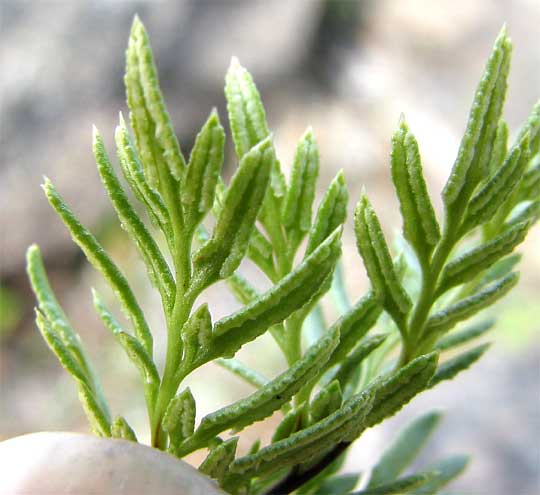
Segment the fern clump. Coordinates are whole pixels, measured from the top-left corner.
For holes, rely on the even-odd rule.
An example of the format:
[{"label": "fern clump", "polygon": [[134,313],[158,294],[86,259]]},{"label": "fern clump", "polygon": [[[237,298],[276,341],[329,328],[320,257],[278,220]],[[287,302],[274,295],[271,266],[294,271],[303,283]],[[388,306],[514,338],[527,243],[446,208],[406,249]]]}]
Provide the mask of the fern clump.
[{"label": "fern clump", "polygon": [[[488,347],[483,343],[458,354],[456,348],[483,335],[494,322],[485,320],[464,327],[460,324],[502,297],[518,282],[516,249],[538,218],[540,186],[540,104],[536,105],[513,144],[508,146],[508,128],[502,117],[512,46],[504,29],[499,35],[477,91],[457,158],[443,191],[444,219],[437,218],[424,180],[418,144],[403,117],[393,137],[390,168],[403,219],[402,253],[392,253],[367,195],[363,193],[354,210],[354,226],[358,248],[371,284],[370,292],[348,301],[339,265],[342,231],[348,208],[348,192],[342,171],[331,182],[315,212],[314,201],[320,159],[314,132],[309,128],[298,142],[290,177],[284,178],[257,90],[249,73],[234,58],[226,77],[225,95],[238,166],[228,185],[221,178],[226,134],[214,109],[198,135],[188,160],[184,158],[165,105],[145,28],[136,17],[127,50],[126,85],[131,132],[121,116],[115,135],[117,158],[125,182],[147,215],[142,219],[126,193],[96,128],[93,135],[93,149],[101,180],[122,225],[140,253],[151,283],[160,296],[167,328],[167,353],[163,371],[153,360],[153,335],[125,275],[77,218],[48,178],[43,187],[47,198],[93,266],[105,277],[132,326],[125,330],[94,290],[94,306],[104,325],[125,350],[141,375],[153,446],[181,458],[200,448],[209,451],[199,469],[232,494],[292,493],[350,493],[360,475],[336,476],[347,449],[364,431],[396,413],[417,394],[457,375],[478,359]],[[83,406],[96,435],[138,440],[123,416],[112,416],[103,392],[79,338],[50,288],[37,245],[28,250],[28,273],[38,300],[36,322],[47,343],[76,381]],[[467,459],[460,456],[443,460],[419,473],[402,476],[439,421],[439,413],[429,412],[409,425],[388,449],[371,473],[362,494],[435,493],[464,469]],[[181,384],[190,373],[212,360],[246,380],[256,389],[251,395],[209,414],[196,426],[196,397]],[[240,347],[269,331],[286,358],[288,368],[270,380],[233,357]],[[246,455],[237,455],[238,432],[280,410],[284,415],[268,446],[256,442]],[[217,281],[224,281],[243,307],[215,322],[208,304],[194,305],[201,294]],[[238,269],[243,258],[251,260],[271,282],[271,288],[261,293]],[[343,311],[338,320],[326,325],[319,300],[330,291]],[[301,338],[309,325],[312,343],[304,350]],[[202,221],[213,215],[213,228],[209,231]],[[222,438],[231,429],[236,436]]]}]

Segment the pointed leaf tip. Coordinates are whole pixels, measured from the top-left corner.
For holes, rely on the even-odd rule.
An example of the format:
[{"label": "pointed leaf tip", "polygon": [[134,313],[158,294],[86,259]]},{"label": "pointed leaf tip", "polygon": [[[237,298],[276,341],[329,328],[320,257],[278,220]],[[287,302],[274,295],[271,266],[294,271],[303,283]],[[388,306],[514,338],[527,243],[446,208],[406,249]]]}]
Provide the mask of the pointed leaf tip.
[{"label": "pointed leaf tip", "polygon": [[505,21],[502,25],[497,38],[508,38],[508,36],[507,25]]},{"label": "pointed leaf tip", "polygon": [[315,141],[315,137],[313,129],[311,125],[307,127],[302,138],[303,139],[308,140],[311,142]]},{"label": "pointed leaf tip", "polygon": [[208,120],[211,120],[213,122],[215,121],[219,123],[219,113],[217,107],[213,106],[211,111]]},{"label": "pointed leaf tip", "polygon": [[132,24],[132,33],[134,34],[138,34],[140,33],[144,35],[146,32],[145,27],[140,17],[136,14],[135,15]]},{"label": "pointed leaf tip", "polygon": [[54,186],[52,182],[49,177],[44,175],[43,178],[43,182],[41,185],[42,189],[47,193],[52,190],[54,190]]},{"label": "pointed leaf tip", "polygon": [[123,113],[121,110],[119,113],[119,127],[122,128],[126,128],[126,122],[124,118]]},{"label": "pointed leaf tip", "polygon": [[408,130],[408,126],[406,120],[405,114],[402,112],[401,111],[398,121],[398,127],[403,130],[406,131]]},{"label": "pointed leaf tip", "polygon": [[36,243],[32,243],[27,249],[27,254],[26,252],[27,258],[28,259],[29,258],[40,254],[40,250],[38,245]]},{"label": "pointed leaf tip", "polygon": [[443,190],[443,198],[447,212],[451,217],[458,214],[462,205],[469,200],[479,182],[483,179],[492,149],[498,122],[501,116],[506,93],[512,46],[504,28],[497,38],[481,79],[478,85],[470,112],[467,128],[461,142],[460,148],[449,178]]}]

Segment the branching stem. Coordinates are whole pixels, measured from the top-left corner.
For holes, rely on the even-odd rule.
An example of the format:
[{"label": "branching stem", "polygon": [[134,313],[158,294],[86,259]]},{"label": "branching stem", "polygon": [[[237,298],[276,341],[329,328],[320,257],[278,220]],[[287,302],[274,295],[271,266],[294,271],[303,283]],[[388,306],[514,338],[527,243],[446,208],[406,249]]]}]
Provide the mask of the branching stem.
[{"label": "branching stem", "polygon": [[426,323],[431,309],[436,300],[435,295],[438,281],[445,263],[456,243],[454,236],[451,233],[453,229],[451,224],[447,223],[444,233],[436,248],[429,265],[424,267],[422,271],[422,287],[418,300],[415,305],[410,318],[408,326],[407,338],[404,342],[401,354],[396,367],[398,368],[406,364],[416,357],[416,353],[423,336]]}]

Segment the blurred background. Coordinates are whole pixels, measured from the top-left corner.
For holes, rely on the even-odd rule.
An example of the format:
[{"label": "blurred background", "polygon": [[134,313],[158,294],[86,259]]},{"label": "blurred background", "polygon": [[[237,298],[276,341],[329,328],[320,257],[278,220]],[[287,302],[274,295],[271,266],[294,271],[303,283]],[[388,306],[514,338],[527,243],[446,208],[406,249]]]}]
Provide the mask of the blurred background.
[{"label": "blurred background", "polygon": [[[263,97],[279,155],[286,169],[291,162],[295,143],[308,125],[313,126],[321,152],[320,195],[339,168],[344,169],[351,194],[350,211],[365,186],[389,237],[400,229],[398,208],[389,178],[389,140],[402,111],[419,141],[431,194],[440,211],[439,191],[446,180],[464,129],[472,96],[493,42],[504,21],[515,44],[505,115],[514,133],[540,95],[539,2],[535,0],[404,0],[353,1],[311,0],[53,1],[0,0],[1,113],[0,144],[0,439],[38,430],[88,430],[73,384],[43,342],[33,324],[33,298],[24,272],[24,254],[28,245],[37,241],[43,250],[51,282],[96,365],[114,412],[124,414],[139,433],[146,431],[146,417],[137,373],[99,322],[91,307],[90,286],[106,291],[102,279],[89,267],[48,205],[39,187],[43,174],[48,175],[85,224],[94,231],[120,266],[134,274],[130,279],[161,342],[164,338],[158,300],[146,284],[144,269],[118,226],[100,184],[91,153],[91,125],[96,123],[111,150],[118,111],[126,112],[123,83],[124,53],[133,15],[138,12],[150,34],[165,97],[185,155],[212,107],[217,107],[225,123],[223,77],[233,54],[253,73]],[[538,494],[540,463],[540,231],[536,226],[521,249],[524,254],[521,284],[495,309],[499,316],[497,328],[490,336],[495,345],[479,364],[455,380],[421,396],[393,419],[367,432],[353,449],[345,469],[366,471],[401,424],[431,407],[448,413],[420,462],[455,453],[472,453],[473,462],[454,488],[464,494]],[[222,369],[206,366],[190,380],[201,415],[250,392],[249,388]],[[271,342],[263,337],[241,351],[243,359],[272,377],[284,364]],[[345,234],[344,262],[350,294],[356,299],[366,287],[365,271],[354,247],[350,219]],[[218,287],[208,295],[215,318],[234,309],[235,301]],[[248,430],[245,445],[258,435],[267,438],[278,417],[268,425]],[[230,152],[225,174],[229,176],[235,163]],[[162,363],[163,345],[157,349],[157,359]]]}]

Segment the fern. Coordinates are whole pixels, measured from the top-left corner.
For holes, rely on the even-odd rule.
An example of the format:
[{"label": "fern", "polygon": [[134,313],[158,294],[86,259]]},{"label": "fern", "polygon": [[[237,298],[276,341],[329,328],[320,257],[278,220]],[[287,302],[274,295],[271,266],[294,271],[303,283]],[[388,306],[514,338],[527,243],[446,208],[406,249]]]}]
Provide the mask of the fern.
[{"label": "fern", "polygon": [[[98,131],[94,129],[93,148],[101,180],[119,220],[141,255],[150,281],[160,296],[167,328],[167,354],[162,373],[154,362],[152,333],[127,278],[87,228],[83,226],[48,178],[43,187],[48,200],[89,260],[110,285],[131,325],[125,330],[94,290],[94,305],[99,317],[138,369],[147,406],[152,445],[180,458],[200,448],[209,452],[199,469],[232,494],[289,493],[349,493],[360,476],[335,476],[349,445],[367,429],[395,414],[417,394],[465,370],[485,352],[486,343],[446,360],[443,352],[479,338],[494,324],[490,320],[454,331],[459,324],[499,300],[517,283],[518,274],[512,271],[518,260],[512,253],[538,219],[540,199],[540,102],[508,150],[508,129],[502,116],[512,45],[502,29],[478,87],[455,164],[443,191],[444,219],[437,219],[423,175],[419,146],[403,117],[393,137],[390,170],[402,213],[405,256],[398,257],[390,250],[376,213],[364,192],[353,213],[357,246],[372,287],[350,304],[339,265],[341,235],[347,211],[348,193],[342,171],[331,181],[315,213],[314,204],[320,157],[314,132],[309,128],[299,140],[289,179],[284,178],[257,89],[249,73],[233,58],[226,77],[225,95],[238,166],[228,185],[220,177],[224,158],[225,132],[214,109],[198,135],[189,159],[185,160],[166,109],[146,30],[136,17],[129,40],[125,81],[132,133],[121,116],[115,135],[117,158],[126,184],[147,215],[140,217],[113,166]],[[80,398],[95,434],[137,441],[134,431],[121,415],[113,419],[100,385],[76,333],[50,288],[37,245],[27,252],[29,277],[38,301],[36,322],[46,342],[77,383]],[[428,413],[411,424],[384,453],[361,494],[435,493],[465,468],[464,457],[446,459],[419,473],[403,476],[439,421],[439,413]],[[181,385],[188,375],[211,360],[246,380],[255,389],[251,395],[208,415],[195,425],[196,397]],[[270,380],[233,357],[241,347],[268,331],[272,335],[288,362],[288,368]],[[256,444],[246,455],[236,452],[238,437],[223,441],[219,436],[232,428],[236,432],[281,410],[285,414],[269,445]],[[243,307],[216,322],[207,304],[196,307],[195,300],[217,281],[224,281]],[[260,268],[273,286],[262,293],[241,274],[240,262],[247,257]],[[342,314],[333,324],[325,324],[319,300],[330,291]],[[210,215],[216,219],[210,232],[203,222]],[[311,344],[303,350],[302,340],[309,332]],[[419,287],[412,291],[405,282],[412,279]]]}]

